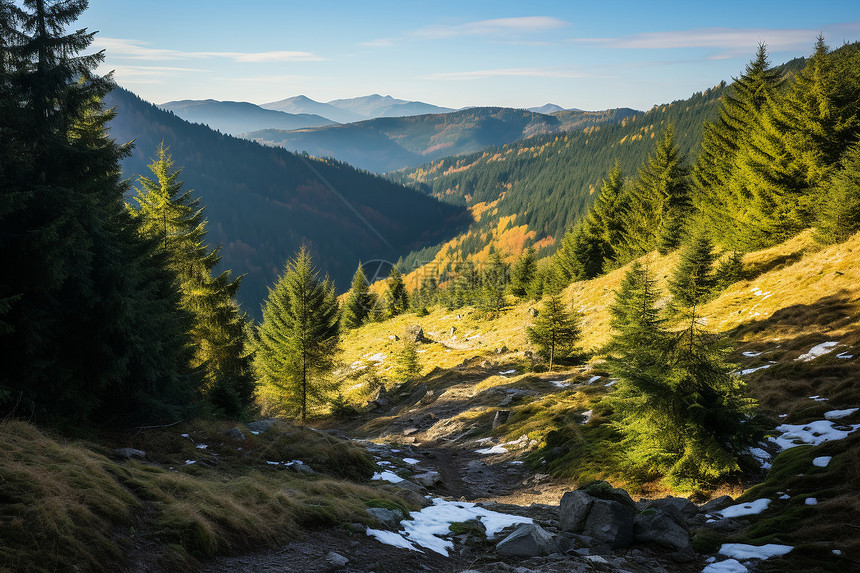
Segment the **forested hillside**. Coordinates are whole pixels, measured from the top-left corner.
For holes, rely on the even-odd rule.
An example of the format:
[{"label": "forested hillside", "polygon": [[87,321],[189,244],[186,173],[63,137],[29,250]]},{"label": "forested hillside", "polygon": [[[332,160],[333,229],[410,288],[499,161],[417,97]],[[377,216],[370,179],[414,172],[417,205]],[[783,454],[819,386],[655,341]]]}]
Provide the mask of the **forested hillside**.
[{"label": "forested hillside", "polygon": [[111,136],[120,142],[135,140],[131,156],[123,161],[123,174],[134,183],[139,174],[149,174],[147,166],[161,142],[168,147],[186,185],[202,201],[209,224],[209,241],[223,244],[221,268],[232,269],[235,274],[247,274],[237,297],[250,314],[258,315],[260,304],[286,260],[306,241],[323,271],[330,274],[339,288],[345,289],[358,260],[382,259],[393,260],[415,248],[443,239],[469,220],[462,207],[443,204],[421,193],[335,161],[321,161],[214,132],[205,126],[190,124],[118,87],[106,96],[105,104],[116,107],[116,117],[110,122]]},{"label": "forested hillside", "polygon": [[[448,257],[464,258],[485,251],[491,242],[507,256],[516,255],[526,245],[535,244],[552,252],[564,234],[582,215],[597,195],[604,178],[617,161],[624,178],[632,177],[653,150],[659,135],[670,125],[674,126],[675,140],[688,163],[694,159],[700,149],[704,122],[715,119],[726,88],[725,82],[686,99],[655,107],[645,114],[631,115],[620,121],[582,127],[564,134],[537,137],[465,156],[444,158],[418,167],[388,174],[392,180],[415,187],[443,201],[472,208],[478,220],[467,233],[448,245]],[[804,60],[798,59],[779,67],[779,74],[790,74],[801,68]],[[561,118],[577,112],[565,111],[552,114]],[[418,259],[414,256],[407,260],[407,266],[414,266]],[[426,252],[419,256],[429,258]]]},{"label": "forested hillside", "polygon": [[348,124],[293,131],[266,129],[244,135],[263,144],[280,146],[298,152],[305,151],[317,157],[331,157],[374,172],[384,172],[417,165],[431,159],[467,153],[544,134],[565,132],[572,129],[617,122],[638,112],[628,109],[621,109],[598,112],[564,111],[548,115],[512,108],[478,107],[450,113],[415,115],[408,117],[386,117]]}]

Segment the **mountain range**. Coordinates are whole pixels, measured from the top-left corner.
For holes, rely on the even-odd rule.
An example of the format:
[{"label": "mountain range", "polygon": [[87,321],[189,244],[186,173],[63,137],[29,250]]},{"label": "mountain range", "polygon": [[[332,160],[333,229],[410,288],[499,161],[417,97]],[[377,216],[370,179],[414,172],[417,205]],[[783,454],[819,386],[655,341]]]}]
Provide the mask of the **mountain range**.
[{"label": "mountain range", "polygon": [[430,114],[401,117],[384,117],[347,124],[297,130],[265,129],[242,134],[247,138],[266,145],[280,146],[292,151],[305,152],[317,157],[332,157],[363,169],[381,173],[419,165],[434,159],[468,153],[541,135],[556,134],[606,123],[620,122],[625,118],[641,113],[627,108],[599,112],[569,111],[558,111],[550,115],[519,109],[492,107],[474,107],[442,114]]},{"label": "mountain range", "polygon": [[313,100],[302,95],[260,105],[266,109],[275,110],[291,113],[309,113],[321,115],[339,123],[348,123],[381,117],[399,117],[435,113],[445,113],[456,111],[452,108],[442,107],[418,101],[410,101],[394,98],[390,95],[382,96],[378,94],[374,94],[366,96],[334,100],[324,103]]},{"label": "mountain range", "polygon": [[204,124],[215,130],[234,135],[257,129],[273,128],[290,130],[331,125],[337,122],[322,116],[308,113],[288,113],[265,108],[246,102],[208,100],[186,100],[166,102],[158,106],[164,110],[169,111],[188,122]]}]

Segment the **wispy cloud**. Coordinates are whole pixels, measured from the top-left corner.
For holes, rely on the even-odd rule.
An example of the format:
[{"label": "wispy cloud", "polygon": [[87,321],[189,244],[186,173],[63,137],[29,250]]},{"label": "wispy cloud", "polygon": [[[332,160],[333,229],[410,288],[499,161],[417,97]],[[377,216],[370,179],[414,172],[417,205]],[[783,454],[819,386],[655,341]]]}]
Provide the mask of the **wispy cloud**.
[{"label": "wispy cloud", "polygon": [[810,49],[817,35],[824,30],[814,29],[729,28],[700,28],[687,30],[643,33],[611,38],[574,38],[569,41],[580,43],[596,43],[610,48],[627,49],[673,49],[696,48],[713,48],[733,50],[740,50],[751,53],[759,43],[765,43],[770,51]]},{"label": "wispy cloud", "polygon": [[391,47],[395,45],[395,39],[389,38],[382,38],[363,42],[359,42],[358,45],[363,47],[382,48],[387,47]]},{"label": "wispy cloud", "polygon": [[568,26],[568,22],[554,17],[538,16],[503,18],[477,21],[454,25],[438,25],[428,26],[415,31],[414,35],[425,38],[438,39],[466,36],[501,36],[515,34],[530,34],[539,33]]},{"label": "wispy cloud", "polygon": [[586,78],[609,77],[579,70],[550,68],[509,68],[507,69],[495,69],[460,72],[440,73],[423,76],[417,79],[444,80],[476,80],[500,77],[523,77],[569,79]]},{"label": "wispy cloud", "polygon": [[94,48],[107,50],[109,55],[133,59],[153,61],[162,61],[200,59],[225,59],[238,62],[251,63],[300,62],[321,61],[326,59],[310,52],[300,51],[235,52],[207,51],[184,51],[151,47],[145,42],[139,40],[98,37],[93,43]]}]

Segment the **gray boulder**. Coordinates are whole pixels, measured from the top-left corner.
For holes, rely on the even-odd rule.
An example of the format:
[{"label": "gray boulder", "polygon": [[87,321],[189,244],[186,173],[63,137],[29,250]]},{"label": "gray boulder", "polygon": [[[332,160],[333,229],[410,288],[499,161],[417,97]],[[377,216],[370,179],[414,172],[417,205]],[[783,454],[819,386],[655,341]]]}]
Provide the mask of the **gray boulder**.
[{"label": "gray boulder", "polygon": [[423,328],[419,325],[411,325],[407,327],[405,335],[405,339],[410,342],[416,343],[420,343],[429,342],[424,335]]},{"label": "gray boulder", "polygon": [[114,454],[120,457],[128,459],[134,458],[141,459],[146,459],[146,452],[132,448],[121,448],[114,450]]},{"label": "gray boulder", "polygon": [[401,511],[375,507],[366,508],[366,512],[385,526],[390,529],[395,530],[399,527],[400,522],[403,518],[403,515]]},{"label": "gray boulder", "polygon": [[581,490],[565,492],[560,502],[559,513],[560,530],[567,532],[581,533],[584,528],[585,522],[594,500],[594,498]]},{"label": "gray boulder", "polygon": [[691,560],[694,556],[688,529],[677,522],[679,518],[683,519],[679,511],[670,505],[663,509],[648,508],[634,518],[634,539],[638,542],[653,542],[672,549],[683,555],[687,555]]},{"label": "gray boulder", "polygon": [[264,433],[269,430],[272,426],[278,422],[278,420],[273,418],[271,419],[267,419],[251,422],[247,424],[247,428],[253,433]]},{"label": "gray boulder", "polygon": [[333,551],[329,551],[325,557],[325,560],[330,567],[337,569],[344,568],[350,562],[347,558]]},{"label": "gray boulder", "polygon": [[582,531],[584,535],[591,537],[597,542],[607,544],[613,549],[628,547],[634,540],[634,511],[629,507],[619,502],[600,499],[594,499],[585,521]]},{"label": "gray boulder", "polygon": [[689,519],[695,517],[700,511],[698,506],[685,498],[677,497],[668,497],[666,498],[650,501],[645,508],[664,509],[671,507],[683,516],[684,519]]},{"label": "gray boulder", "polygon": [[233,427],[223,432],[224,435],[229,438],[236,441],[245,441],[245,436],[243,432],[239,428]]},{"label": "gray boulder", "polygon": [[733,504],[734,502],[733,498],[727,495],[723,495],[711,500],[700,507],[700,511],[704,513],[714,513],[723,509]]},{"label": "gray boulder", "polygon": [[532,557],[551,554],[557,552],[557,547],[552,535],[536,524],[523,524],[497,544],[496,550],[499,555],[506,556],[513,556]]},{"label": "gray boulder", "polygon": [[436,471],[427,471],[427,472],[415,475],[411,479],[418,484],[427,488],[430,488],[440,483],[441,483],[442,479],[440,473]]}]

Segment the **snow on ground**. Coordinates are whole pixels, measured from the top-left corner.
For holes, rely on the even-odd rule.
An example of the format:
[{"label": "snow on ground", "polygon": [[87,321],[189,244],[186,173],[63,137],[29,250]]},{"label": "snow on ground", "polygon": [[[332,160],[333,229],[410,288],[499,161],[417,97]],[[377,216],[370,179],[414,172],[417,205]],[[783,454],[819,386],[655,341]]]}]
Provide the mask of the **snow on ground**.
[{"label": "snow on ground", "polygon": [[383,353],[378,353],[371,355],[364,358],[366,361],[380,363],[385,361],[386,355]]},{"label": "snow on ground", "polygon": [[208,445],[206,444],[198,444],[195,446],[197,450],[198,449],[204,450],[208,448]]},{"label": "snow on ground", "polygon": [[836,357],[842,359],[852,359],[853,357],[853,355],[846,353],[848,352],[843,352],[838,354],[837,353]]},{"label": "snow on ground", "polygon": [[808,362],[818,357],[831,352],[838,343],[837,341],[829,341],[817,345],[810,349],[811,350],[795,359],[797,361]]},{"label": "snow on ground", "polygon": [[787,554],[794,548],[792,546],[773,544],[768,544],[761,546],[733,543],[728,543],[721,546],[719,554],[732,558],[741,560],[754,559],[766,559]]},{"label": "snow on ground", "polygon": [[818,445],[824,442],[843,439],[853,432],[860,428],[860,424],[839,426],[830,420],[821,420],[805,424],[794,425],[784,424],[777,427],[777,431],[784,432],[780,436],[767,438],[783,449],[787,449],[805,444]]},{"label": "snow on ground", "polygon": [[825,419],[830,420],[840,419],[849,416],[858,410],[858,408],[848,408],[850,409],[836,410],[829,411],[824,414]]},{"label": "snow on ground", "polygon": [[770,368],[773,365],[769,364],[768,364],[757,367],[746,369],[741,370],[740,375],[743,376],[750,374],[759,370]]},{"label": "snow on ground", "polygon": [[805,505],[810,505],[810,506],[819,504],[817,498],[811,497],[805,499]]},{"label": "snow on ground", "polygon": [[813,459],[813,464],[814,466],[823,468],[827,466],[830,462],[832,458],[831,456],[821,456]]},{"label": "snow on ground", "polygon": [[760,351],[744,351],[746,352],[742,352],[743,356],[753,358],[751,357],[756,357],[762,354],[762,352]]},{"label": "snow on ground", "polygon": [[581,415],[585,418],[584,419],[582,423],[585,424],[589,422],[593,414],[593,410],[589,409],[591,410],[584,411]]},{"label": "snow on ground", "polygon": [[517,370],[513,369],[512,370],[502,371],[504,372],[499,372],[499,375],[506,375],[515,374]]},{"label": "snow on ground", "polygon": [[597,375],[593,376],[587,381],[590,384],[595,382],[601,378],[603,376]]},{"label": "snow on ground", "polygon": [[497,445],[495,446],[476,450],[476,453],[484,455],[504,454],[508,452],[508,449],[503,446],[505,445]]},{"label": "snow on ground", "polygon": [[606,387],[610,387],[617,383],[617,380],[611,380],[607,383],[603,385]]},{"label": "snow on ground", "polygon": [[828,401],[828,398],[822,397],[818,395],[813,395],[815,396],[809,396],[809,399],[811,399],[818,402]]},{"label": "snow on ground", "polygon": [[735,559],[729,559],[727,560],[710,564],[703,569],[701,573],[747,573],[748,569]]},{"label": "snow on ground", "polygon": [[756,447],[750,447],[747,452],[754,457],[759,462],[760,466],[764,469],[769,469],[773,466],[770,462],[772,456],[768,452],[760,448]]},{"label": "snow on ground", "polygon": [[393,483],[398,483],[405,480],[389,470],[386,470],[382,472],[376,472],[371,479],[374,480],[380,480],[387,481]]},{"label": "snow on ground", "polygon": [[570,382],[562,380],[557,380],[559,381],[550,381],[549,383],[559,388],[564,388],[569,386]]},{"label": "snow on ground", "polygon": [[452,523],[466,521],[470,519],[479,519],[485,525],[487,537],[491,538],[503,529],[511,525],[525,523],[533,523],[531,519],[492,511],[479,507],[475,503],[446,501],[440,498],[435,498],[432,505],[419,511],[410,512],[411,519],[401,522],[402,531],[397,533],[368,529],[367,534],[386,544],[417,550],[415,546],[427,548],[447,557],[454,542],[437,536],[450,535],[449,527]]},{"label": "snow on ground", "polygon": [[410,458],[406,457],[408,458],[403,458],[403,461],[408,464],[412,465],[419,464],[420,460],[414,458]]},{"label": "snow on ground", "polygon": [[751,502],[730,506],[718,512],[716,512],[724,518],[731,518],[749,515],[756,515],[762,513],[769,505],[772,500],[765,498],[761,498]]}]

